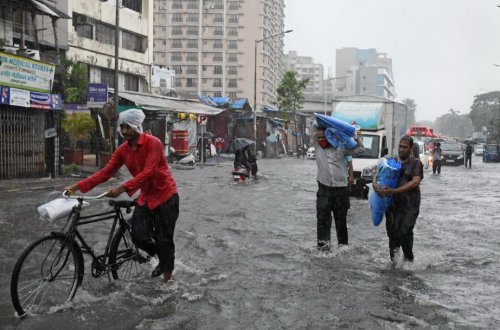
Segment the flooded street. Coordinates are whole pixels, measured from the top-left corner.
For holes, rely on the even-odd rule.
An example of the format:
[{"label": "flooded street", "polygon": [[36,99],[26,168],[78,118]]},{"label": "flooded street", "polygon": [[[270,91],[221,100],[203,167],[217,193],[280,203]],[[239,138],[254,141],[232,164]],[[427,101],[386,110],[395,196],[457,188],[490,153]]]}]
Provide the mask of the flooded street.
[{"label": "flooded street", "polygon": [[[383,329],[423,328],[444,329],[493,329],[500,324],[500,193],[500,164],[483,164],[480,158],[474,156],[471,170],[461,167],[444,167],[439,176],[427,171],[421,185],[422,203],[415,230],[415,263],[391,267],[385,223],[375,228],[371,223],[367,200],[352,199],[348,216],[349,246],[322,253],[316,252],[316,161],[292,159],[265,159],[258,161],[261,179],[254,183],[236,185],[231,182],[231,161],[192,170],[173,170],[179,189],[181,210],[175,233],[176,261],[173,282],[166,286],[157,279],[148,278],[135,282],[111,282],[105,277],[94,279],[90,274],[90,262],[86,259],[85,278],[73,301],[50,313],[21,320],[16,318],[10,299],[10,278],[13,267],[22,250],[32,241],[62,227],[64,221],[48,223],[37,220],[36,207],[57,195],[50,189],[0,193],[0,252],[2,256],[0,271],[0,327],[4,329],[292,329]],[[108,223],[99,223],[82,230],[85,237],[96,244],[96,249],[103,249],[107,236]],[[106,208],[107,203],[96,201],[88,209]],[[104,185],[94,190],[96,194],[105,190]]]}]

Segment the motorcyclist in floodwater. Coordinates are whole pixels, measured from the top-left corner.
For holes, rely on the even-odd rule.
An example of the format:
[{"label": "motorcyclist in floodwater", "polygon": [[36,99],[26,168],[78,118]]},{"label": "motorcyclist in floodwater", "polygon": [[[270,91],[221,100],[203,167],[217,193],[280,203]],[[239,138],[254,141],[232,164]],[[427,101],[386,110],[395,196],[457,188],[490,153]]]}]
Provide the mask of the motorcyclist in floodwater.
[{"label": "motorcyclist in floodwater", "polygon": [[397,188],[382,187],[377,184],[377,176],[373,177],[373,187],[378,194],[382,196],[393,196],[393,202],[386,212],[386,228],[389,239],[390,257],[391,261],[395,264],[395,253],[402,247],[405,260],[411,262],[414,260],[413,247],[413,229],[419,213],[420,201],[420,191],[419,187],[423,174],[423,167],[419,158],[415,159],[412,155],[413,139],[407,135],[400,139],[399,148],[399,159],[402,164]]}]

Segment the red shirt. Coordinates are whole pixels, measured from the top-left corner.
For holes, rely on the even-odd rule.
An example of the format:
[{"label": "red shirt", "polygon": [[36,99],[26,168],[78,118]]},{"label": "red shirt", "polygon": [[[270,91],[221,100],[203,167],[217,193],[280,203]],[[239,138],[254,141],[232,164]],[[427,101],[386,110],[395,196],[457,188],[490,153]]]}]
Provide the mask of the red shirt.
[{"label": "red shirt", "polygon": [[168,167],[162,144],[159,139],[153,136],[145,134],[141,134],[138,141],[136,150],[132,150],[128,142],[123,143],[118,147],[105,167],[91,176],[77,183],[79,190],[84,193],[90,190],[99,184],[106,181],[119,170],[124,163],[134,178],[122,184],[130,197],[140,188],[141,192],[137,201],[138,205],[142,205],[147,204],[148,209],[153,210],[171,198],[177,191],[176,183]]}]

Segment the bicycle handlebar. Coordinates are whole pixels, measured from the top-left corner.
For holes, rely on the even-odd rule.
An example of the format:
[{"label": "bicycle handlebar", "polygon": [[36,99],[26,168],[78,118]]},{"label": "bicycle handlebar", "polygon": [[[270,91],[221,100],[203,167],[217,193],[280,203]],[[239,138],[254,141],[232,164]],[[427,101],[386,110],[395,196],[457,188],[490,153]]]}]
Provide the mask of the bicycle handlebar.
[{"label": "bicycle handlebar", "polygon": [[67,198],[76,199],[89,200],[93,200],[100,199],[106,196],[107,196],[107,192],[105,192],[101,194],[96,196],[92,196],[76,195],[72,196],[68,194],[68,190],[64,190],[62,194],[63,197]]}]

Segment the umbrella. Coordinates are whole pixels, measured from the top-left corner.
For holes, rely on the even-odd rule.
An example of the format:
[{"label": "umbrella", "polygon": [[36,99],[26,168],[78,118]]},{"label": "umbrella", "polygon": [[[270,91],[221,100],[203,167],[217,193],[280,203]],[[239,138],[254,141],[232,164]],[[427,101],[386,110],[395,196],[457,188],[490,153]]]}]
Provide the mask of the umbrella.
[{"label": "umbrella", "polygon": [[247,146],[254,144],[254,141],[246,138],[235,138],[231,144],[231,149],[234,150],[238,150],[242,149]]},{"label": "umbrella", "polygon": [[475,140],[469,139],[467,139],[462,142],[465,144],[477,144],[479,143]]}]

